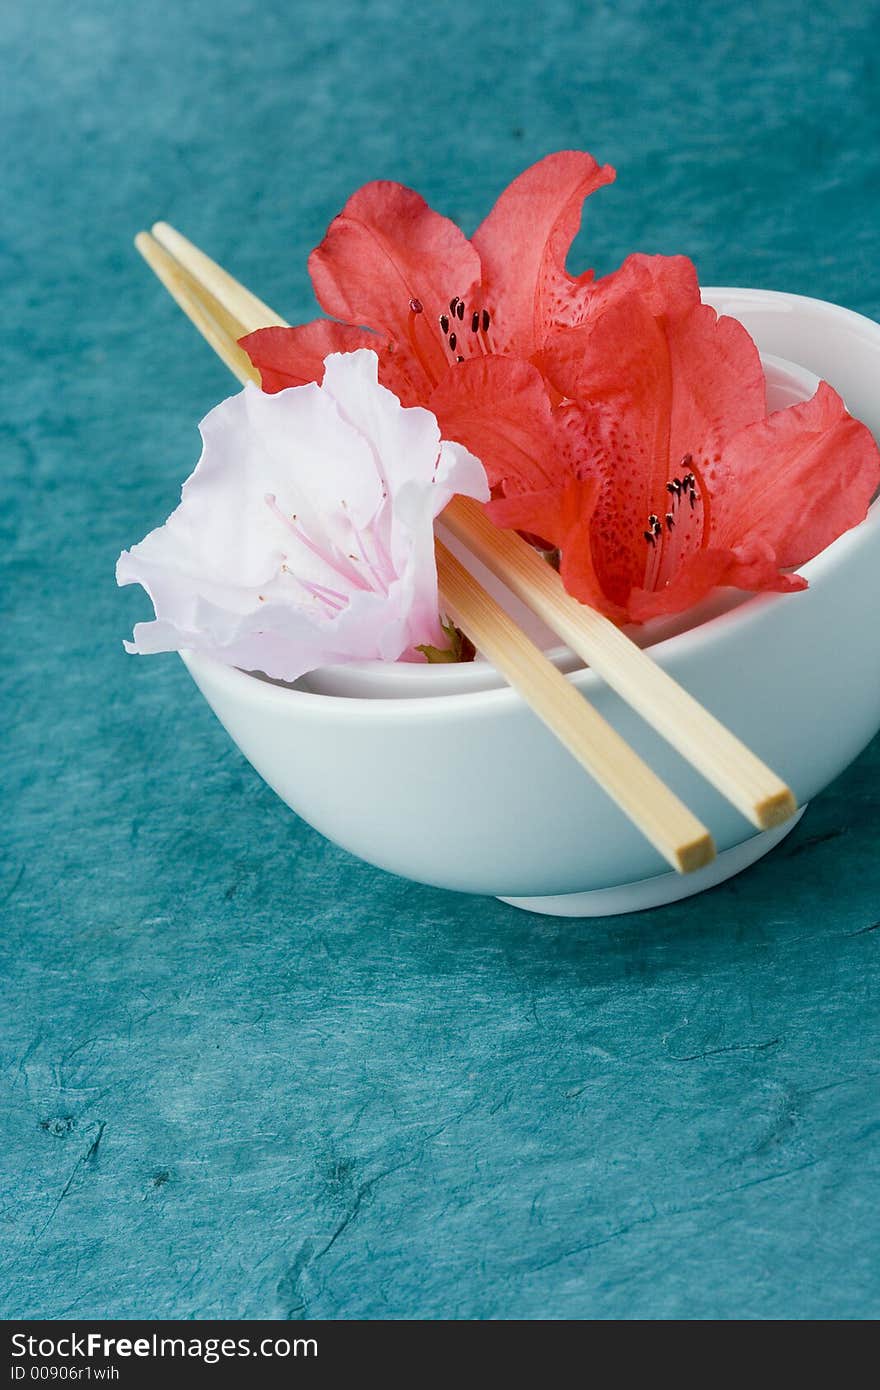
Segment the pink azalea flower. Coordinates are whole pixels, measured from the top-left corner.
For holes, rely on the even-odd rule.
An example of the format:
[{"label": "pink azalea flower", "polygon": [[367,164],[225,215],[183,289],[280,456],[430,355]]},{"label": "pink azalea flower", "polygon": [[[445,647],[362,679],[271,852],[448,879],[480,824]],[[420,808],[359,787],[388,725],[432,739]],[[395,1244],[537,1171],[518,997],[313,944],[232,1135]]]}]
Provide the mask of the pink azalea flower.
[{"label": "pink azalea flower", "polygon": [[153,600],[156,620],[137,624],[127,650],[143,654],[167,650],[199,650],[229,664],[289,681],[318,666],[362,659],[420,660],[419,645],[447,646],[440,622],[432,521],[456,492],[486,500],[489,490],[481,463],[461,446],[441,440],[436,418],[425,408],[406,408],[377,380],[377,354],[361,350],[328,358],[322,385],[308,384],[269,395],[249,385],[213,410],[202,423],[203,453],[171,518],[117,561],[118,584],[141,583]]}]

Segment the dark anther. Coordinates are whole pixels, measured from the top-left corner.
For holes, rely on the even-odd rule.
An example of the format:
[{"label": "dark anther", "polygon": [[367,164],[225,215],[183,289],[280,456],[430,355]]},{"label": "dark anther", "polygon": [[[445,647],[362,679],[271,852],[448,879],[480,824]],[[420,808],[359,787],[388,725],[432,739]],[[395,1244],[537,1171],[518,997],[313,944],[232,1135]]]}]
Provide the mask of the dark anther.
[{"label": "dark anther", "polygon": [[484,332],[488,331],[490,324],[490,315],[488,310],[484,308],[482,311],[482,327]]},{"label": "dark anther", "polygon": [[655,545],[655,539],[653,531],[646,531],[643,533],[645,541],[649,543],[653,546]]},{"label": "dark anther", "polygon": [[456,360],[456,362],[460,363],[464,361],[464,356],[460,355],[457,355]]},{"label": "dark anther", "polygon": [[459,301],[457,296],[450,300],[449,307],[450,313],[454,315]]},{"label": "dark anther", "polygon": [[471,330],[474,334],[478,331],[480,319],[479,311],[475,311],[472,316],[471,326]]},{"label": "dark anther", "polygon": [[696,495],[694,491],[688,493],[691,509],[694,509],[696,504]]},{"label": "dark anther", "polygon": [[410,301],[409,305],[410,309],[413,313],[419,314],[423,312],[423,306],[420,300],[414,297]]},{"label": "dark anther", "polygon": [[448,333],[449,329],[449,318],[445,313],[440,316],[440,326],[444,335]]},{"label": "dark anther", "polygon": [[459,300],[456,306],[455,312],[460,321],[464,319],[465,307],[463,300]]},{"label": "dark anther", "polygon": [[668,530],[672,530],[674,526],[674,517],[672,513],[667,513],[665,516],[666,525]]},{"label": "dark anther", "polygon": [[662,531],[661,523],[658,520],[653,523],[653,530],[655,535],[660,535]]},{"label": "dark anther", "polygon": [[648,519],[649,525],[653,526],[657,524],[658,518],[657,514],[650,514]]},{"label": "dark anther", "polygon": [[456,335],[454,332],[449,335],[449,346],[452,351],[454,351],[456,347],[457,341]]}]

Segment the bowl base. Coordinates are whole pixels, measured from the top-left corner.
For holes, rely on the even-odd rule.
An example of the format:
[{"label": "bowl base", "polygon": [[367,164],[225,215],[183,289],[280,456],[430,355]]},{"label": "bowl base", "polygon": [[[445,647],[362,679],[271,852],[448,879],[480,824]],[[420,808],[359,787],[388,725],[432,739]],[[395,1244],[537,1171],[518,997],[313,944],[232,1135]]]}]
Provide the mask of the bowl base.
[{"label": "bowl base", "polygon": [[584,892],[534,897],[500,897],[501,901],[520,909],[540,914],[567,917],[597,917],[637,912],[676,902],[722,883],[750,866],[772,850],[795,828],[807,809],[806,804],[788,821],[774,829],[759,833],[719,854],[713,863],[689,875],[670,872],[632,883]]}]

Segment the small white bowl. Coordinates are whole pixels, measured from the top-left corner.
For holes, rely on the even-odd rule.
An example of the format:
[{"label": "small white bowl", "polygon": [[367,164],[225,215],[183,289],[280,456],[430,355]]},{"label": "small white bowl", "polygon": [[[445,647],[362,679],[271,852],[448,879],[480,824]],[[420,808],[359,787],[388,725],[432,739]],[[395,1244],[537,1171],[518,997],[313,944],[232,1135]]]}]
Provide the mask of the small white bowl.
[{"label": "small white bowl", "polygon": [[[498,897],[535,911],[584,916],[631,911],[684,897],[723,880],[768,852],[795,824],[756,836],[750,825],[589,670],[577,669],[571,679],[712,830],[720,853],[716,863],[694,875],[678,877],[522,702],[484,662],[469,667],[365,664],[316,673],[312,689],[281,687],[188,652],[183,658],[201,691],[241,750],[284,801],[326,836],[373,864],[421,882]],[[880,644],[873,638],[880,559],[880,503],[874,502],[866,520],[801,569],[811,587],[793,595],[722,595],[675,633],[654,627],[648,635],[654,658],[790,782],[802,806],[840,773],[880,729]],[[803,297],[758,290],[709,289],[704,298],[743,321],[758,344],[775,387],[796,399],[813,390],[809,376],[767,359],[780,357],[832,382],[852,410],[880,436],[880,326],[843,308]],[[535,634],[565,669],[576,661],[545,632]]]}]

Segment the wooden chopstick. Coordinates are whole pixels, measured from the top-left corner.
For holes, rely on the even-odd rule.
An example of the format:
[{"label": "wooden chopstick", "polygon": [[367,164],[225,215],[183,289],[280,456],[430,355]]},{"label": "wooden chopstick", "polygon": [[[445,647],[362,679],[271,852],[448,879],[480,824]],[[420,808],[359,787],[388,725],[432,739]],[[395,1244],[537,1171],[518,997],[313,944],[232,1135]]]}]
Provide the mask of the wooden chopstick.
[{"label": "wooden chopstick", "polygon": [[436,545],[438,577],[445,607],[478,648],[589,773],[609,793],[625,813],[678,872],[689,873],[710,863],[715,855],[713,841],[703,825],[514,622],[507,612],[477,583],[467,569],[438,541]]},{"label": "wooden chopstick", "polygon": [[242,384],[249,381],[260,385],[260,375],[248,356],[238,345],[237,339],[242,336],[240,323],[212,296],[205,294],[190,273],[149,233],[141,232],[135,238],[135,246],[175,301],[225,364]]},{"label": "wooden chopstick", "polygon": [[185,267],[217,304],[230,310],[244,327],[244,334],[258,327],[290,326],[268,306],[167,222],[156,222],[152,228],[152,235],[179,263]]},{"label": "wooden chopstick", "polygon": [[[537,614],[635,710],[759,829],[771,828],[792,817],[798,806],[790,788],[751,750],[610,621],[595,610],[574,600],[566,591],[558,574],[518,535],[495,528],[477,503],[459,496],[447,508],[442,517],[449,530]],[[284,326],[284,321],[166,222],[153,227],[154,236],[216,299],[242,328],[240,336],[268,325]]]},{"label": "wooden chopstick", "polygon": [[530,546],[513,532],[500,531],[473,500],[457,496],[442,515],[451,534],[460,540],[610,685],[618,694],[761,830],[785,822],[798,807],[789,787],[740,740],[606,617],[569,596],[558,573]]},{"label": "wooden chopstick", "polygon": [[[443,605],[471,640],[521,694],[536,714],[605,790],[677,872],[689,873],[713,861],[716,847],[707,829],[516,625],[510,617],[441,543],[436,541],[438,573]],[[241,382],[253,381],[258,375],[235,341],[245,330],[233,311],[240,303],[244,314],[253,309],[235,294],[221,304],[193,273],[145,231],[134,240],[139,251],[200,332]],[[227,288],[215,278],[212,283],[225,297]]]}]

